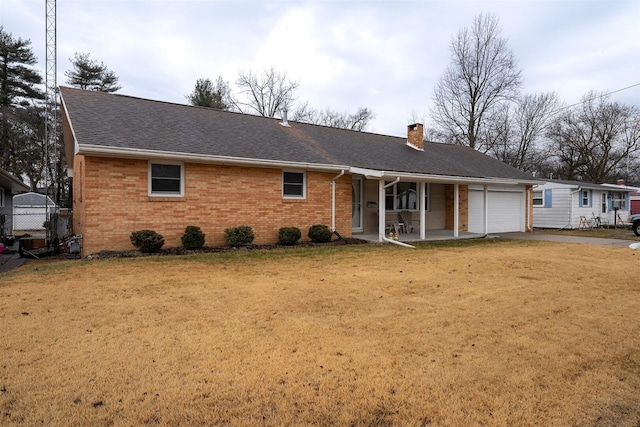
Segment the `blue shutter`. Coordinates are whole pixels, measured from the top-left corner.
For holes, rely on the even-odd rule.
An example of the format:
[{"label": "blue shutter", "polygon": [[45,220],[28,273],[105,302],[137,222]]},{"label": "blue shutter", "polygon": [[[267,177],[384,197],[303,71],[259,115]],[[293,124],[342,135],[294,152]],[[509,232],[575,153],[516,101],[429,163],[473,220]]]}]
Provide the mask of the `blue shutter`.
[{"label": "blue shutter", "polygon": [[552,206],[552,189],[545,189],[544,192],[544,207],[547,208],[551,208]]}]

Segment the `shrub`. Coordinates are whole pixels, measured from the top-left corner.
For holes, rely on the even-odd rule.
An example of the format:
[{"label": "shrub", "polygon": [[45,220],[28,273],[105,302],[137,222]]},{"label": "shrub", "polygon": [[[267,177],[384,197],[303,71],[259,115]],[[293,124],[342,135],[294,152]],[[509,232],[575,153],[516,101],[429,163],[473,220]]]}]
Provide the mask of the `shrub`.
[{"label": "shrub", "polygon": [[330,229],[325,225],[321,225],[317,224],[311,226],[308,233],[308,237],[315,243],[321,243],[330,242],[332,237],[332,233]]},{"label": "shrub", "polygon": [[252,228],[246,225],[242,225],[237,227],[225,229],[224,238],[228,246],[237,247],[246,246],[253,242],[254,238],[254,234]]},{"label": "shrub", "polygon": [[279,229],[278,238],[279,244],[284,245],[296,245],[301,237],[301,232],[298,228],[294,227],[283,227]]},{"label": "shrub", "polygon": [[164,244],[164,240],[163,236],[152,230],[145,229],[145,230],[136,231],[131,233],[130,237],[131,243],[141,251],[141,252],[150,253],[158,252]]},{"label": "shrub", "polygon": [[203,247],[205,242],[205,234],[201,231],[200,227],[194,226],[187,226],[183,235],[181,239],[183,245],[185,249],[190,250],[195,250],[199,249]]}]

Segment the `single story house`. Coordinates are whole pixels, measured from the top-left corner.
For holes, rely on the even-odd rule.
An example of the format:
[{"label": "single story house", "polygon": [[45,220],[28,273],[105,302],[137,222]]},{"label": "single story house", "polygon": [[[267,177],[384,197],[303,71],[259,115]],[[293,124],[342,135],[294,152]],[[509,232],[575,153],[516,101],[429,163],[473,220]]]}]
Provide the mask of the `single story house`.
[{"label": "single story house", "polygon": [[164,235],[166,246],[178,246],[186,225],[202,227],[208,246],[224,244],[224,229],[245,224],[253,228],[256,244],[276,242],[279,228],[297,226],[304,235],[312,224],[325,224],[344,237],[372,235],[379,242],[385,241],[389,224],[404,214],[407,232],[417,239],[426,239],[432,231],[448,230],[453,238],[463,233],[487,233],[532,230],[532,185],[538,182],[532,176],[465,146],[423,142],[422,124],[409,125],[404,138],[287,121],[286,116],[277,119],[65,87],[60,87],[64,137],[70,175],[73,182],[73,233],[83,235],[83,256],[102,250],[131,249],[130,232],[150,228]]},{"label": "single story house", "polygon": [[3,169],[0,169],[0,241],[2,241],[8,236],[12,235],[13,225],[12,213],[13,211],[13,196],[20,193],[29,191],[29,187],[18,178]]},{"label": "single story house", "polygon": [[616,225],[626,221],[629,215],[630,205],[630,194],[638,189],[623,185],[586,183],[577,181],[559,180],[548,180],[533,188],[534,228],[565,228],[572,229],[581,227],[581,220],[587,219],[589,225],[593,225],[592,221],[596,218],[603,224]]},{"label": "single story house", "polygon": [[34,192],[29,192],[13,196],[13,230],[14,234],[19,234],[30,233],[36,231],[43,231],[46,229],[45,224],[52,214],[58,213],[59,209],[55,202],[50,197],[46,195]]}]

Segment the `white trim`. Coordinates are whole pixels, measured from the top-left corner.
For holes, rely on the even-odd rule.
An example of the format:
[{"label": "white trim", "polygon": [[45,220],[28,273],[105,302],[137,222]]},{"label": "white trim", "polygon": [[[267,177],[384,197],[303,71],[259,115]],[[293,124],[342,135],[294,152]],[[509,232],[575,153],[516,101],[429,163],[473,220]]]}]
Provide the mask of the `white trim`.
[{"label": "white trim", "polygon": [[313,163],[274,160],[198,154],[151,150],[101,146],[81,143],[79,151],[75,154],[83,154],[107,157],[150,159],[160,159],[186,162],[201,163],[224,164],[276,168],[295,168],[309,170],[336,171],[347,170],[354,174],[362,174],[368,177],[392,179],[399,178],[406,180],[418,181],[422,180],[434,183],[451,184],[451,183],[470,184],[510,185],[539,184],[538,180],[525,180],[502,178],[485,178],[412,173],[363,169],[346,165],[319,164]]},{"label": "white trim", "polygon": [[4,198],[5,200],[5,193],[4,188],[1,188],[0,186],[0,207],[4,207],[5,205]]},{"label": "white trim", "polygon": [[[363,232],[364,228],[364,223],[363,225],[364,219],[364,180],[360,177],[352,177],[352,188],[355,182],[359,182],[359,199],[358,203],[360,206],[359,219],[360,227],[353,227],[353,217],[352,220],[352,232]],[[352,217],[353,215],[353,208],[352,210]],[[352,205],[353,207],[353,200]]]},{"label": "white trim", "polygon": [[[306,199],[307,176],[306,171],[296,170],[289,170],[283,169],[281,174],[282,194],[282,198],[285,199],[303,200]],[[286,195],[284,191],[285,184],[284,177],[285,173],[291,173],[302,174],[303,181],[302,184],[302,196],[292,195]]]},{"label": "white trim", "polygon": [[[185,191],[185,168],[184,163],[178,162],[162,161],[164,162],[149,160],[148,163],[148,197],[173,197],[177,198],[184,197]],[[152,164],[161,165],[171,165],[180,166],[180,193],[170,192],[152,192]]]},{"label": "white trim", "polygon": [[331,197],[332,205],[332,220],[331,231],[334,232],[336,231],[336,180],[343,176],[345,173],[344,169],[338,175],[333,178],[331,183],[332,185],[332,199]]},{"label": "white trim", "polygon": [[[544,188],[543,190],[532,190],[532,206],[535,208],[540,208],[545,207],[545,192]],[[536,199],[535,194],[537,193],[541,193],[541,196],[542,204],[535,204],[534,202]]]},{"label": "white trim", "polygon": [[317,164],[300,162],[281,161],[224,156],[172,152],[164,151],[132,149],[125,148],[107,147],[83,144],[80,154],[99,155],[105,157],[126,158],[149,159],[167,161],[178,161],[196,163],[225,164],[247,166],[252,166],[283,169],[288,168],[329,171],[338,171],[350,168],[349,167],[340,165]]}]

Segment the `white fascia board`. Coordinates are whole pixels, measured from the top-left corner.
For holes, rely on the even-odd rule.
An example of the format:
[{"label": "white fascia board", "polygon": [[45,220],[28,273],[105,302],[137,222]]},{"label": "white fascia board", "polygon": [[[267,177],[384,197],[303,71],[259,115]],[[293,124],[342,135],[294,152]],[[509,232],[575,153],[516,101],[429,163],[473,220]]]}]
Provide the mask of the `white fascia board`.
[{"label": "white fascia board", "polygon": [[640,188],[633,187],[624,185],[608,184],[599,184],[602,186],[608,187],[615,190],[629,192],[636,192],[640,191]]},{"label": "white fascia board", "polygon": [[427,174],[420,174],[404,173],[385,171],[383,175],[384,177],[393,178],[399,177],[402,179],[409,179],[428,182],[449,184],[447,183],[493,185],[532,185],[539,184],[539,180],[521,180],[502,178],[493,178],[489,177],[483,178],[456,176],[447,176]]},{"label": "white fascia board", "polygon": [[384,175],[383,171],[367,169],[355,167],[350,167],[349,169],[349,173],[357,175],[362,175],[366,177],[380,178]]},{"label": "white fascia board", "polygon": [[101,157],[146,159],[179,161],[195,163],[218,164],[261,167],[276,168],[284,168],[329,171],[338,171],[349,169],[349,166],[339,165],[319,164],[302,162],[282,161],[262,159],[256,159],[226,156],[219,156],[152,150],[144,150],[138,149],[81,144],[79,154],[93,155]]}]

